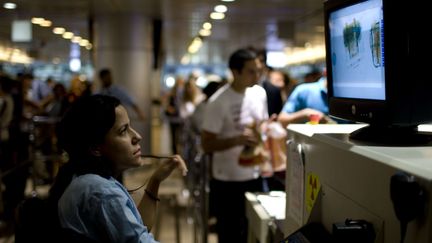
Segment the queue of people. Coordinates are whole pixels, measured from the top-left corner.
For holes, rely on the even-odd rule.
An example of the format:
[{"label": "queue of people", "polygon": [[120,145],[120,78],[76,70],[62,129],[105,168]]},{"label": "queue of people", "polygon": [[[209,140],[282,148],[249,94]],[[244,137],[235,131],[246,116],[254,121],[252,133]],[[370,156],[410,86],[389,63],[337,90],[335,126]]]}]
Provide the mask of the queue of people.
[{"label": "queue of people", "polygon": [[[11,77],[5,74],[0,74],[0,122],[1,126],[0,131],[1,138],[0,149],[0,174],[4,188],[1,198],[0,231],[9,231],[13,226],[16,208],[25,197],[25,190],[31,169],[33,174],[38,174],[39,178],[44,181],[37,183],[48,183],[52,181],[55,169],[53,166],[54,161],[49,160],[45,161],[39,166],[35,166],[35,157],[30,150],[37,146],[41,156],[47,156],[56,152],[55,136],[51,121],[57,121],[69,107],[70,103],[69,97],[71,94],[62,83],[56,82],[50,77],[45,81],[37,79],[30,73],[19,73],[16,78]],[[44,120],[40,122],[40,126],[36,126],[34,118],[43,116]]]},{"label": "queue of people", "polygon": [[[151,231],[156,216],[159,186],[176,168],[184,174],[188,171],[191,146],[201,146],[202,150],[211,156],[211,170],[210,205],[217,222],[216,226],[219,242],[247,242],[247,219],[245,215],[244,192],[265,192],[271,190],[284,190],[283,182],[276,184],[272,173],[285,173],[263,167],[272,159],[271,149],[265,141],[270,124],[278,123],[284,127],[291,123],[305,123],[313,116],[319,116],[319,122],[333,122],[328,117],[326,79],[323,73],[313,81],[298,83],[282,70],[274,69],[266,65],[265,56],[262,51],[248,47],[233,52],[227,63],[233,77],[231,81],[211,82],[202,90],[196,84],[197,77],[191,74],[186,81],[178,75],[174,86],[162,99],[163,113],[170,125],[172,154],[148,179],[144,194],[139,203],[134,202],[122,182],[122,171],[140,166],[142,162],[140,145],[141,135],[132,127],[125,107],[131,107],[143,122],[147,118],[133,97],[114,83],[110,69],[102,69],[98,72],[102,88],[94,93],[91,86],[70,85],[73,90],[68,91],[62,83],[35,81],[32,75],[24,74],[17,81],[5,76],[0,76],[0,164],[2,173],[16,167],[27,158],[28,132],[23,125],[36,115],[59,117],[55,135],[56,146],[68,153],[68,160],[55,175],[48,199],[47,225],[57,230],[56,240],[81,239],[85,242],[156,242]],[[12,221],[17,206],[24,198],[25,182],[29,174],[27,165],[2,178],[5,189],[2,200],[4,205],[2,220]],[[190,140],[184,139],[185,133],[198,139],[198,143],[189,144]]]},{"label": "queue of people", "polygon": [[[318,75],[316,69],[305,75],[303,82],[298,82],[283,71],[266,66],[265,56],[261,50],[248,47],[234,52],[230,58],[228,64],[233,76],[233,80],[223,85],[214,86],[216,91],[210,93],[204,101],[199,103],[191,117],[192,129],[179,132],[173,143],[177,148],[185,145],[185,140],[176,140],[184,134],[188,136],[192,132],[199,131],[200,144],[206,153],[211,154],[210,209],[210,214],[216,218],[216,230],[220,242],[246,242],[247,230],[247,224],[244,205],[244,195],[245,191],[266,192],[270,190],[284,190],[285,170],[286,157],[282,158],[285,154],[284,142],[278,142],[268,143],[263,137],[270,139],[269,131],[276,123],[280,127],[284,127],[291,123],[307,123],[313,114],[318,114],[321,123],[334,122],[327,116],[328,112],[326,97],[326,81],[324,71]],[[170,93],[171,105],[176,96],[179,107],[185,103],[183,98],[177,99],[184,94],[184,79],[178,78],[174,87]],[[265,158],[257,162],[253,160],[254,154],[261,158],[259,150],[265,146]],[[176,122],[180,122],[183,130],[189,120],[179,115]],[[286,116],[298,116],[297,112],[301,114],[301,118],[287,120]],[[255,148],[249,154],[245,153],[245,148]],[[269,160],[279,160],[274,163],[270,161],[270,170],[268,166]],[[175,106],[169,105],[165,113]],[[279,158],[274,154],[279,152]],[[209,87],[215,84],[210,83]],[[292,107],[289,111],[287,107]]]}]

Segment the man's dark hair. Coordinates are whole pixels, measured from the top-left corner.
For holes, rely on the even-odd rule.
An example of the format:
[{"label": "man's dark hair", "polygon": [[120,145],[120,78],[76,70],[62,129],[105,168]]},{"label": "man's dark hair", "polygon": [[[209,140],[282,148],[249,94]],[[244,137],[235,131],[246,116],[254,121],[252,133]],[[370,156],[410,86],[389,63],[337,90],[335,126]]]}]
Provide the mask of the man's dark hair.
[{"label": "man's dark hair", "polygon": [[265,67],[270,68],[272,68],[267,65],[267,49],[263,48],[259,48],[252,46],[247,47],[247,49],[256,53],[257,57],[260,61]]},{"label": "man's dark hair", "polygon": [[21,77],[23,78],[21,79],[34,79],[34,77],[32,73],[25,73],[24,74],[23,73]]},{"label": "man's dark hair", "polygon": [[99,77],[102,78],[111,73],[110,69],[106,68],[102,69],[99,71]]},{"label": "man's dark hair", "polygon": [[239,49],[232,54],[229,59],[229,68],[232,70],[236,70],[240,71],[243,69],[245,62],[256,59],[257,57],[256,53],[250,50],[246,49]]}]

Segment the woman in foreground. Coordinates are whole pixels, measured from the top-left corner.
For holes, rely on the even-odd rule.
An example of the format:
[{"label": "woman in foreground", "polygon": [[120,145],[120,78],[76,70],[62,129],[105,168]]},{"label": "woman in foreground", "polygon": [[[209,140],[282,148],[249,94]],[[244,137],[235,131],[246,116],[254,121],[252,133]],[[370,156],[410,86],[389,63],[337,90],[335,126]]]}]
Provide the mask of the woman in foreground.
[{"label": "woman in foreground", "polygon": [[135,204],[127,190],[116,178],[120,176],[124,170],[140,166],[142,162],[141,151],[139,143],[142,138],[130,125],[130,120],[125,109],[116,98],[102,95],[94,95],[77,100],[59,124],[58,137],[59,145],[68,153],[69,161],[60,170],[50,191],[49,202],[53,211],[52,215],[60,229],[62,239],[95,242],[156,242],[150,232],[156,216],[159,184],[164,180],[177,168],[184,174],[188,171],[181,157],[177,155],[167,159],[157,168],[148,180],[145,191],[138,205]]}]

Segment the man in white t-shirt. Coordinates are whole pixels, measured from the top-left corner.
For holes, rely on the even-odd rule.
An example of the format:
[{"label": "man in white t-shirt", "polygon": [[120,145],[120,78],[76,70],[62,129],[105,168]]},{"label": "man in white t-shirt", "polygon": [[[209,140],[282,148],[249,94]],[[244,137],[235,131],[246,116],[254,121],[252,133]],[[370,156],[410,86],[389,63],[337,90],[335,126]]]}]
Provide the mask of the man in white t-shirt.
[{"label": "man in white t-shirt", "polygon": [[242,49],[233,53],[229,60],[229,67],[232,72],[234,80],[217,91],[210,99],[206,105],[202,127],[202,147],[208,153],[212,153],[212,173],[213,179],[212,183],[210,203],[214,204],[217,221],[218,242],[247,242],[247,222],[245,214],[245,203],[244,192],[249,191],[253,192],[262,191],[262,182],[258,166],[243,166],[239,164],[239,158],[244,146],[252,147],[258,144],[259,139],[254,131],[250,129],[250,125],[258,125],[268,119],[267,104],[267,99],[265,91],[262,87],[257,85],[261,72],[262,67],[255,53],[246,49]]}]

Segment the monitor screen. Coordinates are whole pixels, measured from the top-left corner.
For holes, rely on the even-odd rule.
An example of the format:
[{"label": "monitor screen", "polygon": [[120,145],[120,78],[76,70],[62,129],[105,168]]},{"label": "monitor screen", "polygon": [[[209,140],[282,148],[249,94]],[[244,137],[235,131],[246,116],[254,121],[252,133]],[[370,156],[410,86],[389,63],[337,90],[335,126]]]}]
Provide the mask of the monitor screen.
[{"label": "monitor screen", "polygon": [[385,87],[383,21],[382,0],[369,0],[335,10],[329,14],[328,22],[329,30],[332,73],[333,96],[339,98],[349,98],[379,100],[385,100],[386,96]]}]

